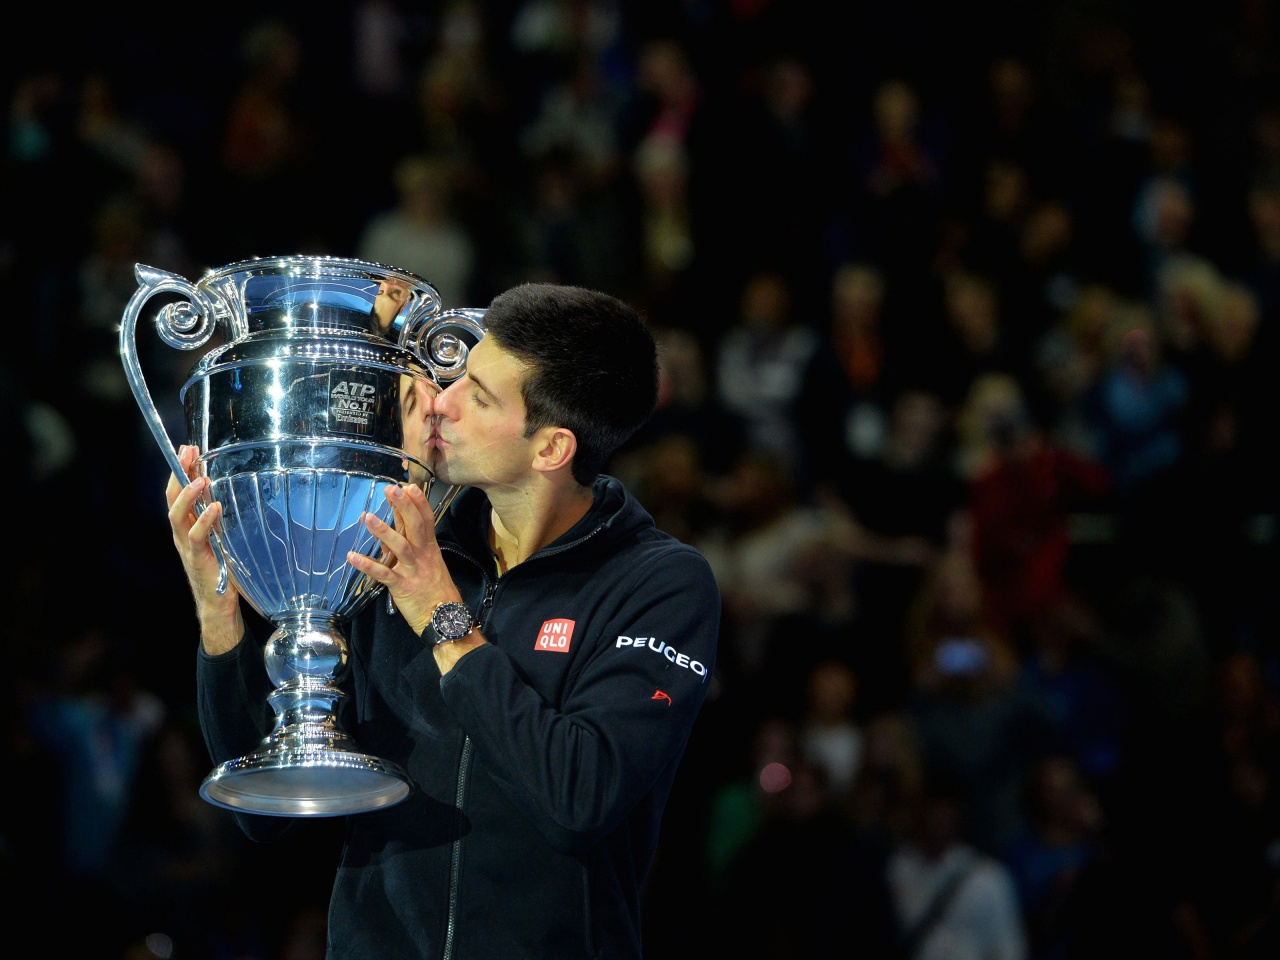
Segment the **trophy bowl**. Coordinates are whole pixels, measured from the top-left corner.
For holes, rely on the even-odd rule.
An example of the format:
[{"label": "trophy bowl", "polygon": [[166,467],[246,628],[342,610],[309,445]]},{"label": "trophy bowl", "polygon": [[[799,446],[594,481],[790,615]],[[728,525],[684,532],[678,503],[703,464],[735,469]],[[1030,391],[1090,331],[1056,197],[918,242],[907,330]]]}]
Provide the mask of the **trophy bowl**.
[{"label": "trophy bowl", "polygon": [[386,483],[420,483],[439,517],[459,489],[436,483],[429,465],[405,448],[400,405],[420,382],[440,390],[463,373],[469,349],[484,335],[483,309],[444,310],[435,287],[421,277],[386,265],[344,258],[296,256],[241,261],[210,272],[196,282],[143,264],[134,266],[138,287],[127,305],[119,335],[127,379],[149,428],[175,476],[189,483],[146,382],[137,346],[138,317],[154,297],[164,299],[154,318],[163,343],[178,350],[204,349],[179,391],[188,442],[200,448],[198,468],[211,482],[196,511],[221,503],[223,517],[210,539],[220,564],[220,592],[233,583],[246,602],[275,628],[264,648],[275,726],[252,753],[220,764],[205,779],[199,792],[208,802],[233,810],[284,816],[329,816],[363,812],[395,804],[409,795],[413,785],[396,763],[362,752],[339,718],[347,695],[340,686],[350,667],[345,627],[383,588],[346,562],[348,550],[375,557],[381,546],[360,520],[367,512],[394,523],[383,492]]}]

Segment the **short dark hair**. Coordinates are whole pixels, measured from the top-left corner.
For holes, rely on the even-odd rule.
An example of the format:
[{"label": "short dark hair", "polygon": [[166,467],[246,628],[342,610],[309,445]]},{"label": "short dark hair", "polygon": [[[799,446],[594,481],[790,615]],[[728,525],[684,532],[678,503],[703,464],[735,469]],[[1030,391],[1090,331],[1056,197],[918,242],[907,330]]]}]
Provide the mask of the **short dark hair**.
[{"label": "short dark hair", "polygon": [[495,297],[485,314],[486,335],[528,367],[520,385],[526,410],[526,437],[545,426],[561,426],[573,431],[578,443],[571,469],[578,483],[588,486],[601,473],[610,455],[648,419],[657,404],[658,368],[656,342],[643,316],[636,309],[612,295],[581,287],[548,283],[525,283],[513,287]]}]

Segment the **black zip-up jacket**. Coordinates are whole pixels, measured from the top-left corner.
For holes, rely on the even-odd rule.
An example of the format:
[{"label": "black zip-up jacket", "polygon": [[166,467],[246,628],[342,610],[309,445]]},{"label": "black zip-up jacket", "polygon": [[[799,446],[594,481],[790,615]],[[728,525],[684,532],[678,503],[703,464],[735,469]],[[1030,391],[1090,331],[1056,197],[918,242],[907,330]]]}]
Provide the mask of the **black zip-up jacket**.
[{"label": "black zip-up jacket", "polygon": [[[329,960],[565,960],[641,958],[641,889],[656,849],[661,817],[697,714],[709,690],[719,629],[720,597],[711,569],[698,552],[657,529],[651,517],[615,478],[597,479],[593,508],[570,531],[499,578],[487,539],[489,502],[481,490],[463,489],[435,530],[449,569],[489,643],[467,654],[443,680],[426,644],[380,596],[349,624],[351,699],[356,719],[343,722],[362,751],[399,764],[415,785],[408,798],[388,808],[349,816],[329,911]],[[198,657],[199,716],[212,759],[218,764],[256,749],[273,724],[261,644],[250,637],[225,655]],[[298,826],[299,818],[236,813],[245,834],[264,842]]]}]

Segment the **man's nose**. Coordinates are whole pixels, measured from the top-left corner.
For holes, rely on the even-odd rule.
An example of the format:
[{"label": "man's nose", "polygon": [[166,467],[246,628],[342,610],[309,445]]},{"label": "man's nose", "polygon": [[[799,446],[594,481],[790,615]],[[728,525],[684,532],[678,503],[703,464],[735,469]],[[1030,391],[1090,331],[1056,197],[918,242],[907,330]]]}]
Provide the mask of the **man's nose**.
[{"label": "man's nose", "polygon": [[432,410],[433,414],[452,420],[456,420],[456,398],[460,395],[458,388],[461,381],[456,380],[435,396]]},{"label": "man's nose", "polygon": [[435,405],[439,388],[431,382],[418,380],[415,385],[421,412],[424,420],[435,414]]}]

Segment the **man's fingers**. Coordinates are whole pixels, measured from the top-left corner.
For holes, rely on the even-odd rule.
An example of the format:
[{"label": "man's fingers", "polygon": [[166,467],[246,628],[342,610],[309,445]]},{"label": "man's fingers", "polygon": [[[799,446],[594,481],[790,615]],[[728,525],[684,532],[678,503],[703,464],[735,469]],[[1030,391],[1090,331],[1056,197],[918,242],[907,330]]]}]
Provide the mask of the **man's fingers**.
[{"label": "man's fingers", "polygon": [[407,485],[389,484],[384,488],[384,494],[392,509],[394,524],[385,521],[374,512],[366,512],[362,518],[366,528],[379,542],[380,548],[377,558],[356,552],[349,552],[347,558],[352,566],[381,583],[390,583],[411,572],[415,567],[414,561],[422,547],[434,544],[434,518],[427,498],[420,486],[412,484]]},{"label": "man's fingers", "polygon": [[194,482],[182,486],[177,479],[171,475],[167,492],[172,491],[172,496],[169,500],[169,516],[171,523],[176,524],[194,512],[194,505],[202,487],[200,483]]},{"label": "man's fingers", "polygon": [[348,551],[347,556],[347,561],[353,567],[376,581],[384,583],[390,579],[392,572],[390,568],[379,561],[357,551]]},{"label": "man's fingers", "polygon": [[221,503],[215,501],[199,514],[191,528],[190,535],[194,538],[205,539],[211,534],[221,515],[222,507]]},{"label": "man's fingers", "polygon": [[388,484],[384,490],[384,495],[394,514],[395,528],[408,541],[415,544],[425,544],[433,541],[433,524],[429,504],[417,485]]},{"label": "man's fingers", "polygon": [[[199,454],[198,448],[190,445],[179,445],[177,455],[179,462],[183,468],[187,480],[192,480]],[[182,482],[176,474],[170,473],[165,492],[167,502],[171,508],[177,499],[190,485]]]},{"label": "man's fingers", "polygon": [[171,473],[165,488],[166,503],[171,507],[174,505],[176,499],[182,491],[183,486],[174,474]]},{"label": "man's fingers", "polygon": [[374,513],[369,512],[364,515],[365,526],[373,536],[379,540],[383,554],[396,557],[407,554],[411,548],[410,541],[394,527],[384,521]]},{"label": "man's fingers", "polygon": [[422,531],[421,541],[426,542],[434,542],[434,513],[423,487],[414,483],[402,488],[404,498],[413,504],[416,509],[416,515],[422,526]]}]

